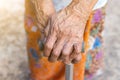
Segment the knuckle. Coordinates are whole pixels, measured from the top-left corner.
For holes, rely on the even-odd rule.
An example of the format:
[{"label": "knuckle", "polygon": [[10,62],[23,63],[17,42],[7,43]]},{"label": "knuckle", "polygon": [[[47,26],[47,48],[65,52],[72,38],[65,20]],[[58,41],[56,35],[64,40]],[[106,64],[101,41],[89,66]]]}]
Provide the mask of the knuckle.
[{"label": "knuckle", "polygon": [[81,57],[77,57],[76,60],[79,61],[81,60]]},{"label": "knuckle", "polygon": [[76,62],[81,61],[79,59],[75,59]]},{"label": "knuckle", "polygon": [[78,48],[76,51],[77,54],[80,54],[81,52],[81,48]]},{"label": "knuckle", "polygon": [[54,49],[52,53],[57,56],[59,55],[57,54],[59,54],[57,50]]},{"label": "knuckle", "polygon": [[56,58],[57,56],[58,58],[58,55],[55,51],[54,53],[53,51],[52,56]]},{"label": "knuckle", "polygon": [[45,49],[51,50],[52,49],[50,45],[48,44],[46,44],[45,47]]},{"label": "knuckle", "polygon": [[81,59],[80,57],[79,59],[75,59],[78,61],[82,60]]},{"label": "knuckle", "polygon": [[62,55],[67,56],[70,54],[65,50],[64,50],[62,54]]}]

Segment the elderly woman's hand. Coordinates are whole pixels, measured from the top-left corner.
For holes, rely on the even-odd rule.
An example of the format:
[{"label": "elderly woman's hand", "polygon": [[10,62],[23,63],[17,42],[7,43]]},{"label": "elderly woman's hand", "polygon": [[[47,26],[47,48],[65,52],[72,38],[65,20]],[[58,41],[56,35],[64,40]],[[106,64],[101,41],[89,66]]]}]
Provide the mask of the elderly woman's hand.
[{"label": "elderly woman's hand", "polygon": [[54,62],[58,60],[62,60],[64,63],[69,64],[71,62],[75,63],[79,61],[81,58],[81,49],[82,45],[83,37],[85,26],[90,14],[90,11],[92,11],[90,7],[89,5],[88,7],[88,3],[85,3],[85,1],[79,5],[77,2],[78,5],[74,6],[75,2],[73,5],[69,6],[57,13],[52,16],[47,27],[45,31],[46,31],[46,35],[47,35],[46,41],[44,47],[44,55],[49,58],[48,59],[49,61]]},{"label": "elderly woman's hand", "polygon": [[44,55],[48,57],[49,57],[49,61],[54,62],[58,60],[59,59],[60,59],[65,63],[67,64],[71,62],[71,61],[76,62],[78,62],[81,58],[81,49],[83,38],[84,29],[86,24],[87,19],[83,15],[81,16],[76,13],[71,13],[65,9],[63,10],[57,14],[56,14],[50,19],[50,23],[48,25],[47,30],[49,27],[49,32],[47,37],[44,49]]},{"label": "elderly woman's hand", "polygon": [[55,13],[55,9],[53,4],[52,1],[53,0],[30,0],[31,4],[31,5],[33,8],[35,15],[35,22],[36,22],[38,27],[40,28],[41,32],[43,32],[43,30],[47,25],[49,19],[51,15],[53,15]]}]

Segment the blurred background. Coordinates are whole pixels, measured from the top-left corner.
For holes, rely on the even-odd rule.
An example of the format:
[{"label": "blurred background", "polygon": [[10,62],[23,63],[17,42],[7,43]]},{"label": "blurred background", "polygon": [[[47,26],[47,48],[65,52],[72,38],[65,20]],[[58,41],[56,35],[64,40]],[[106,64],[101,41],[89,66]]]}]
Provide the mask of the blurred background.
[{"label": "blurred background", "polygon": [[[28,66],[27,57],[25,45],[26,38],[25,40],[24,22],[23,24],[24,18],[24,0],[0,0],[0,80],[28,80],[28,72],[29,74]],[[105,41],[105,67],[104,74],[96,78],[95,80],[120,80],[120,36],[120,0],[109,0],[106,11],[107,12],[105,24],[105,33],[104,37]]]}]

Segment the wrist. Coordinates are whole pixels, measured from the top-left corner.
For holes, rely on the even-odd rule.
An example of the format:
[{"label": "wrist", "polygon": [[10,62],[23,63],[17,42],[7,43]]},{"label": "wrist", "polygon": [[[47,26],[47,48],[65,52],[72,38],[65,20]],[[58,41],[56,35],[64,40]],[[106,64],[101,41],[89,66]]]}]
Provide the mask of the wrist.
[{"label": "wrist", "polygon": [[52,1],[50,0],[31,0],[32,5],[34,10],[36,20],[35,18],[35,22],[38,24],[36,25],[40,27],[38,28],[41,28],[41,30],[45,27],[47,23],[50,16],[54,13],[54,9],[52,3]]},{"label": "wrist", "polygon": [[77,3],[84,4],[85,4],[89,6],[89,8],[93,8],[97,2],[99,0],[72,0],[72,2],[70,2],[75,4],[75,3],[79,4]]},{"label": "wrist", "polygon": [[50,0],[31,0],[32,5],[33,3],[33,7],[34,9],[36,14],[42,13],[42,17],[43,15],[43,14],[47,16],[51,16],[55,11],[53,4],[54,3]]},{"label": "wrist", "polygon": [[71,9],[73,13],[74,12],[78,14],[78,15],[82,15],[84,17],[88,16],[92,11],[93,7],[94,7],[98,0],[88,0],[90,1],[82,0],[73,0],[69,6],[68,5],[68,9]]},{"label": "wrist", "polygon": [[67,7],[67,9],[66,9],[68,13],[74,14],[75,15],[82,19],[86,20],[88,17],[90,13],[90,11],[89,7],[83,7],[81,4],[80,7],[78,3],[77,5],[73,6],[72,5]]},{"label": "wrist", "polygon": [[43,0],[43,2],[41,6],[44,13],[45,14],[49,17],[56,12],[55,11],[55,10],[52,0]]}]

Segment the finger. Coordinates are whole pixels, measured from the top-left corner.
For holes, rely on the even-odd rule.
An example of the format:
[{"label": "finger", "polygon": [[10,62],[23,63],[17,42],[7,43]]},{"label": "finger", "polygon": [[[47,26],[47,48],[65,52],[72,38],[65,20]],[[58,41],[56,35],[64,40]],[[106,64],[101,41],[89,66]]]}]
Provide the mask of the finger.
[{"label": "finger", "polygon": [[72,61],[76,56],[76,54],[73,46],[73,51],[71,53],[69,57],[70,61]]},{"label": "finger", "polygon": [[50,20],[47,25],[48,26],[44,28],[44,31],[42,28],[41,33],[41,39],[43,43],[43,45],[46,41],[47,36],[48,36],[50,25]]},{"label": "finger", "polygon": [[71,62],[68,58],[68,60],[65,60],[61,61],[65,64],[69,64],[67,65],[71,64]]},{"label": "finger", "polygon": [[53,35],[49,35],[44,45],[44,55],[45,57],[49,57],[50,54],[55,42],[56,42],[57,38],[55,35],[56,34],[51,34]]},{"label": "finger", "polygon": [[78,54],[76,58],[72,60],[72,62],[73,64],[78,63],[81,59],[82,58],[81,54]]},{"label": "finger", "polygon": [[68,63],[69,61],[69,56],[73,49],[73,43],[70,41],[64,45],[60,58],[63,62],[64,60],[64,63]]},{"label": "finger", "polygon": [[73,46],[73,51],[70,55],[70,60],[73,60],[77,55],[81,53],[81,51],[82,45],[79,43],[75,43]]},{"label": "finger", "polygon": [[44,29],[44,36],[47,37],[50,29],[50,21],[49,19],[47,27]]},{"label": "finger", "polygon": [[49,61],[52,62],[58,61],[57,60],[61,52],[61,50],[62,50],[64,45],[66,41],[66,38],[60,38],[62,39],[58,39],[54,46],[54,47],[49,57]]},{"label": "finger", "polygon": [[74,45],[74,49],[76,54],[80,54],[81,53],[82,43],[77,43],[75,44]]}]

